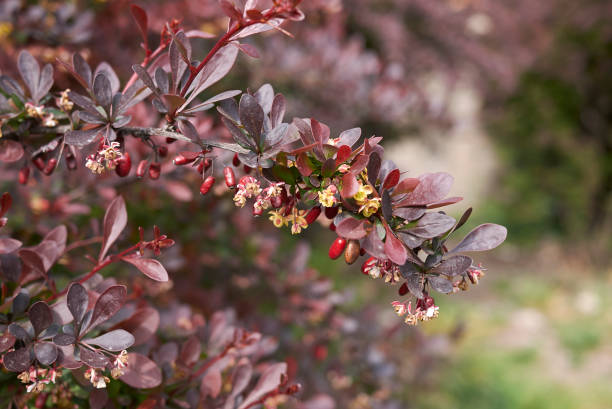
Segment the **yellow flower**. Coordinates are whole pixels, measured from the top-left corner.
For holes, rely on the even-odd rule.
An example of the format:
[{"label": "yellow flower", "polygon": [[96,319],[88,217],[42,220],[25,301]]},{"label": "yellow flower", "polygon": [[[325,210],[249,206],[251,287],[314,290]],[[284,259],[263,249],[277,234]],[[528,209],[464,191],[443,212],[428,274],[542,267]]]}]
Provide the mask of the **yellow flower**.
[{"label": "yellow flower", "polygon": [[361,206],[359,210],[365,217],[369,217],[376,213],[380,207],[381,203],[381,199],[379,198],[375,198],[367,200],[362,206]]},{"label": "yellow flower", "polygon": [[353,197],[354,200],[360,205],[364,205],[368,199],[368,196],[373,193],[373,188],[369,185],[364,185],[360,183],[360,186],[358,191]]},{"label": "yellow flower", "polygon": [[292,216],[290,216],[290,220],[293,224],[291,230],[292,234],[299,234],[302,230],[307,228],[308,224],[304,216],[307,213],[303,210],[298,211],[298,210],[294,208]]},{"label": "yellow flower", "polygon": [[73,102],[69,100],[68,94],[70,91],[70,89],[65,89],[62,93],[60,97],[59,102],[58,104],[61,109],[67,112],[71,110],[72,110],[73,106],[74,106]]},{"label": "yellow flower", "polygon": [[274,210],[269,212],[270,217],[269,218],[273,223],[275,227],[280,228],[284,225],[287,225],[287,219],[282,215],[280,211],[278,211]]},{"label": "yellow flower", "polygon": [[335,194],[337,191],[337,189],[335,185],[329,185],[325,190],[321,191],[318,192],[318,194],[319,202],[325,207],[332,207],[337,203],[336,199]]}]

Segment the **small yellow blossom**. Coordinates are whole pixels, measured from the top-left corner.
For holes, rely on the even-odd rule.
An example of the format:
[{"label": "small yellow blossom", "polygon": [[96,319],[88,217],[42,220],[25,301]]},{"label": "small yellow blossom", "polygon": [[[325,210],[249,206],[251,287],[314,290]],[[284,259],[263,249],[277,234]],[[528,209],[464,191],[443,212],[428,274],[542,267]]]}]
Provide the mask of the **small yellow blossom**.
[{"label": "small yellow blossom", "polygon": [[373,189],[370,185],[366,185],[360,184],[360,186],[357,193],[353,196],[353,198],[357,203],[359,205],[364,205],[368,199],[368,196],[373,193]]},{"label": "small yellow blossom", "polygon": [[59,108],[66,112],[71,111],[74,105],[72,101],[69,100],[68,94],[70,91],[70,89],[65,89],[61,94],[58,104]]},{"label": "small yellow blossom", "polygon": [[325,207],[333,207],[337,202],[335,195],[337,189],[335,185],[330,185],[324,190],[318,192],[319,203]]},{"label": "small yellow blossom", "polygon": [[308,224],[305,218],[306,211],[302,210],[298,210],[294,208],[293,213],[289,218],[292,223],[293,223],[291,229],[292,234],[299,234],[302,230],[307,228]]},{"label": "small yellow blossom", "polygon": [[379,198],[375,198],[367,200],[362,206],[361,206],[359,210],[365,217],[369,217],[376,213],[380,207],[381,205],[381,199]]},{"label": "small yellow blossom", "polygon": [[288,222],[286,218],[281,214],[281,211],[274,210],[269,212],[270,217],[269,218],[273,223],[275,227],[280,228],[285,225],[286,226]]}]

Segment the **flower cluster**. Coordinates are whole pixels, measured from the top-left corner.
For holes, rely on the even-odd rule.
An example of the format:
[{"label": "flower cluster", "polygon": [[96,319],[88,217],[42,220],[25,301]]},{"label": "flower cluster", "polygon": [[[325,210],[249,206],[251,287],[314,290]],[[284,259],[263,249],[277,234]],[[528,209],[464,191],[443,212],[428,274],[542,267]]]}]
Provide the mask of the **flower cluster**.
[{"label": "flower cluster", "polygon": [[482,268],[482,263],[479,263],[478,266],[469,268],[466,272],[465,276],[459,281],[454,283],[453,292],[466,291],[469,289],[469,283],[476,285],[478,284],[480,279],[485,275],[484,271],[486,270]]},{"label": "flower cluster", "polygon": [[394,308],[396,313],[400,316],[405,316],[405,322],[410,325],[415,325],[423,321],[428,321],[438,317],[439,313],[439,307],[435,305],[435,300],[426,294],[422,299],[417,299],[416,304],[416,308],[412,311],[412,301],[407,302],[395,301],[391,303]]},{"label": "flower cluster", "polygon": [[248,198],[249,199],[258,196],[262,191],[260,182],[255,178],[251,176],[243,176],[239,181],[237,185],[237,190],[233,198],[234,202],[237,207],[244,207]]},{"label": "flower cluster", "polygon": [[363,214],[366,218],[371,216],[377,212],[381,205],[381,199],[377,197],[375,198],[368,197],[374,193],[374,189],[369,185],[364,185],[361,181],[357,193],[352,197],[360,207],[359,212]]},{"label": "flower cluster", "polygon": [[33,118],[40,120],[43,126],[51,128],[58,125],[58,121],[54,117],[53,113],[48,113],[44,111],[44,105],[38,106],[33,104],[29,102],[25,102],[25,111],[27,116]]},{"label": "flower cluster", "polygon": [[71,111],[74,106],[74,104],[69,98],[70,89],[65,89],[61,94],[59,99],[56,100],[56,102],[57,106],[65,112],[67,112]]},{"label": "flower cluster", "polygon": [[321,205],[327,208],[331,208],[337,204],[336,194],[338,193],[338,189],[335,185],[331,184],[326,188],[318,192],[318,198]]},{"label": "flower cluster", "polygon": [[380,260],[374,257],[371,257],[364,262],[361,268],[363,274],[368,275],[374,279],[382,278],[387,283],[392,283],[390,284],[398,283],[401,279],[401,274],[397,265],[387,260],[386,261]]},{"label": "flower cluster", "polygon": [[120,145],[119,142],[111,142],[110,145],[106,144],[101,145],[96,153],[88,156],[85,166],[91,170],[94,174],[101,174],[107,169],[112,170],[116,168],[118,159],[122,157],[123,155],[119,149]]},{"label": "flower cluster", "polygon": [[53,368],[49,369],[43,368],[39,368],[32,366],[30,369],[19,374],[17,377],[22,383],[29,383],[26,388],[28,393],[33,392],[41,392],[46,384],[47,385],[51,383],[55,384],[56,378],[61,375]]}]

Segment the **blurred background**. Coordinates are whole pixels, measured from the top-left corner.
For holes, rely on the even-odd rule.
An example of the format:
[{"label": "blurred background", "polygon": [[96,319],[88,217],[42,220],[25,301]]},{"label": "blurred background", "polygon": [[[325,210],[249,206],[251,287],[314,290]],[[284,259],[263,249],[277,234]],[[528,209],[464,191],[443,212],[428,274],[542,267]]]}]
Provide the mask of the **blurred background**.
[{"label": "blurred background", "polygon": [[[467,293],[437,298],[441,318],[416,328],[405,326],[389,306],[396,293],[358,273],[359,267],[328,260],[326,250],[334,235],[321,225],[308,229],[309,246],[234,209],[223,191],[207,201],[192,195],[197,182],[186,185],[184,176],[163,186],[140,183],[126,189],[110,181],[78,187],[83,179],[73,178],[38,186],[39,190],[26,198],[31,208],[56,209],[55,217],[79,225],[79,213],[103,212],[95,199],[81,199],[83,191],[101,194],[111,187],[133,197],[128,208],[133,225],[158,225],[181,245],[167,259],[180,299],[206,312],[219,307],[232,307],[245,322],[279,338],[282,354],[295,362],[297,378],[305,384],[303,408],[556,408],[611,408],[612,402],[612,133],[612,2],[605,0],[303,0],[306,21],[285,26],[295,38],[272,32],[249,41],[259,50],[260,59],[241,56],[230,77],[215,86],[217,90],[254,88],[268,82],[288,98],[289,116],[314,117],[330,126],[333,134],[359,125],[366,135],[383,135],[386,154],[412,177],[424,172],[446,171],[456,176],[452,195],[463,195],[464,201],[453,206],[453,217],[472,205],[475,209],[469,228],[487,220],[508,226],[508,241],[482,261],[488,275]],[[17,52],[25,47],[42,60],[68,59],[73,51],[81,52],[92,66],[107,60],[125,81],[130,76],[130,66],[142,60],[139,35],[129,16],[129,1],[49,1],[3,0],[0,6],[0,71],[14,73]],[[177,17],[185,28],[221,33],[226,22],[215,0],[135,1],[149,13],[151,43],[155,45],[164,22]],[[223,133],[213,116],[202,119],[201,132]],[[194,55],[202,57],[211,45],[210,39],[194,41]],[[63,71],[56,69],[56,83],[73,87]],[[134,116],[146,123],[148,110]]]}]

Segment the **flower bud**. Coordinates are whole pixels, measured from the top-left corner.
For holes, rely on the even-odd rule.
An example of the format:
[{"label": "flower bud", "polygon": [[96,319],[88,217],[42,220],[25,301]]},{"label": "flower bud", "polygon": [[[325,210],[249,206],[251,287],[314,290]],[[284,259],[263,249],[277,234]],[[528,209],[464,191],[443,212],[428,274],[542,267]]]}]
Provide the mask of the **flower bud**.
[{"label": "flower bud", "polygon": [[235,154],[232,161],[233,166],[238,167],[240,164],[240,160],[237,153],[235,153]]},{"label": "flower bud", "polygon": [[255,207],[254,205],[253,210],[253,216],[261,216],[263,214],[263,210],[265,210],[261,207]]},{"label": "flower bud", "polygon": [[311,209],[310,210],[306,215],[305,217],[306,221],[309,225],[313,223],[318,217],[321,213],[321,208],[320,206],[316,206]]},{"label": "flower bud", "polygon": [[230,188],[234,188],[236,184],[235,175],[233,169],[230,167],[225,167],[223,173],[224,171],[224,176],[226,185]]},{"label": "flower bud", "polygon": [[362,264],[361,270],[364,275],[369,275],[369,270],[376,265],[378,260],[374,257],[373,256],[369,258]]},{"label": "flower bud", "polygon": [[75,157],[72,153],[72,152],[67,151],[65,159],[68,170],[72,171],[76,170],[77,166],[76,158]]},{"label": "flower bud", "polygon": [[167,146],[159,146],[157,150],[160,157],[166,157],[168,153],[168,149]]},{"label": "flower bud", "polygon": [[136,176],[140,178],[144,177],[145,173],[147,169],[148,161],[146,160],[141,160],[138,165],[137,168],[136,172]]},{"label": "flower bud", "polygon": [[154,162],[150,164],[148,172],[150,178],[154,180],[155,180],[159,179],[161,171],[161,164],[158,162]]},{"label": "flower bud", "polygon": [[252,170],[252,168],[247,165],[245,165],[244,164],[243,169],[246,174],[250,174]]},{"label": "flower bud", "polygon": [[21,168],[19,172],[19,177],[18,179],[20,184],[25,185],[26,185],[29,179],[30,171],[30,170],[29,166],[25,166]]},{"label": "flower bud", "polygon": [[43,170],[43,173],[46,175],[51,175],[56,167],[57,163],[57,159],[53,158],[51,158],[47,163]]},{"label": "flower bud", "polygon": [[330,230],[335,232],[336,230],[336,225],[332,222],[329,226],[329,228]]},{"label": "flower bud", "polygon": [[215,178],[212,176],[208,176],[201,185],[200,188],[200,193],[203,195],[207,194],[210,189],[213,185],[215,181]]},{"label": "flower bud", "polygon": [[345,248],[347,243],[345,239],[340,237],[337,237],[330,247],[329,250],[328,254],[331,259],[336,259],[341,255]]},{"label": "flower bud", "polygon": [[349,240],[344,254],[345,258],[345,262],[350,265],[351,264],[352,264],[356,261],[360,254],[360,245],[358,240],[354,240],[352,239],[350,240]]},{"label": "flower bud", "polygon": [[118,176],[123,177],[127,176],[129,173],[131,169],[132,164],[131,162],[131,158],[128,152],[125,152],[121,158],[117,159],[117,162],[115,170]]},{"label": "flower bud", "polygon": [[399,287],[398,294],[401,296],[403,296],[407,294],[409,290],[407,284],[405,283],[404,282],[400,288]]}]

